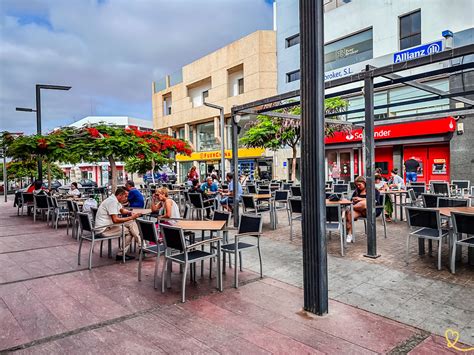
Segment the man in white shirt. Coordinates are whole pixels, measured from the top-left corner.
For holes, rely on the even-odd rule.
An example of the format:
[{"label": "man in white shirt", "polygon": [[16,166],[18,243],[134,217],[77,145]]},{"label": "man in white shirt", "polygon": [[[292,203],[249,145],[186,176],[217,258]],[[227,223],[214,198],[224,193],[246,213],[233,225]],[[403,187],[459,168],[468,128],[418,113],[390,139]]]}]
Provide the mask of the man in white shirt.
[{"label": "man in white shirt", "polygon": [[[123,256],[123,253],[127,253],[133,237],[139,246],[140,242],[138,227],[134,220],[140,217],[142,213],[133,213],[123,208],[122,203],[126,203],[128,199],[128,191],[120,187],[115,192],[115,193],[102,202],[98,209],[95,220],[95,228],[105,227],[102,229],[98,229],[98,232],[106,236],[116,235],[121,233],[121,227],[119,224],[124,224],[125,241],[122,252],[118,253],[116,257],[117,260],[122,260]],[[134,257],[130,255],[126,255],[126,260],[134,259]],[[126,217],[121,217],[118,215],[126,215]],[[117,224],[116,226],[111,224]]]}]

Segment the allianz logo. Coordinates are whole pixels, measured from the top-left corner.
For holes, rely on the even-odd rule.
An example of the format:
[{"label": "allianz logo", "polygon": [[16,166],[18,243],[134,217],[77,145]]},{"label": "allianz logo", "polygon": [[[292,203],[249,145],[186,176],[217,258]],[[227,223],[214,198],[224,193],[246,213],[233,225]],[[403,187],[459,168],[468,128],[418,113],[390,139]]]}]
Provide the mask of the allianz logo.
[{"label": "allianz logo", "polygon": [[406,51],[395,54],[394,62],[397,63],[406,61],[425,56],[434,54],[442,51],[442,46],[441,42],[437,42],[427,45],[416,48],[410,49]]}]

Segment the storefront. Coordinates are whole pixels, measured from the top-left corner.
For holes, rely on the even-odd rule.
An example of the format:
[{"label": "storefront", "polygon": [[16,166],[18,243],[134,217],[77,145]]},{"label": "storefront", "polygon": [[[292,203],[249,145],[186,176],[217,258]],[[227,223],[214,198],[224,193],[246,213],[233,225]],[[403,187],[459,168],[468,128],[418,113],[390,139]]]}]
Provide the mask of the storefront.
[{"label": "storefront", "polygon": [[[219,173],[221,169],[221,151],[208,151],[206,152],[195,152],[188,156],[177,155],[176,159],[178,163],[178,182],[183,182],[187,180],[187,174],[189,170],[193,165],[198,168],[201,180],[206,176],[215,173]],[[268,160],[263,158],[265,150],[260,148],[242,148],[238,150],[239,162],[239,175],[247,176],[247,179],[253,180],[256,172],[260,170],[262,163],[260,162]],[[225,171],[230,171],[232,152],[231,150],[225,150],[226,167]]]},{"label": "storefront", "polygon": [[[375,143],[375,168],[381,168],[383,177],[389,178],[392,168],[402,168],[403,162],[411,158],[416,159],[420,164],[420,170],[418,174],[418,181],[442,180],[450,181],[449,161],[450,157],[450,149],[449,142],[455,129],[455,120],[451,117],[445,118],[376,126],[374,131]],[[352,181],[355,177],[364,173],[364,164],[362,156],[362,145],[363,129],[354,129],[349,134],[337,132],[333,137],[326,138],[326,178],[330,180],[332,167],[335,161],[341,172],[341,179],[345,181]]]}]

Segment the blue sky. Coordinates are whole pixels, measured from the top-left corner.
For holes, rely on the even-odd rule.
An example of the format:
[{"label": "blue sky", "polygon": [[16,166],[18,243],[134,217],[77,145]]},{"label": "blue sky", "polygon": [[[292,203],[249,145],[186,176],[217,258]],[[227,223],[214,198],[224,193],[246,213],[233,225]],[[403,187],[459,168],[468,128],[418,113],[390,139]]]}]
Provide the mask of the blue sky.
[{"label": "blue sky", "polygon": [[0,130],[31,133],[36,131],[35,114],[16,112],[15,107],[35,107],[35,84],[52,84],[73,86],[70,91],[42,91],[43,132],[90,115],[124,115],[151,120],[151,82],[177,70],[182,66],[258,29],[272,29],[272,0],[98,0],[0,0]]}]

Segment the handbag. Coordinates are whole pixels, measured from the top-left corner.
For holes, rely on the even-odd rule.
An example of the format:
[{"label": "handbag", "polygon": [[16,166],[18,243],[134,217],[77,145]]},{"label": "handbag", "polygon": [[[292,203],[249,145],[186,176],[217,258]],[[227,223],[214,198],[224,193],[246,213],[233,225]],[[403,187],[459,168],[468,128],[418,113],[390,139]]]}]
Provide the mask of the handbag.
[{"label": "handbag", "polygon": [[334,202],[339,201],[341,200],[341,196],[340,194],[336,194],[335,193],[331,194],[328,198],[328,200]]}]

